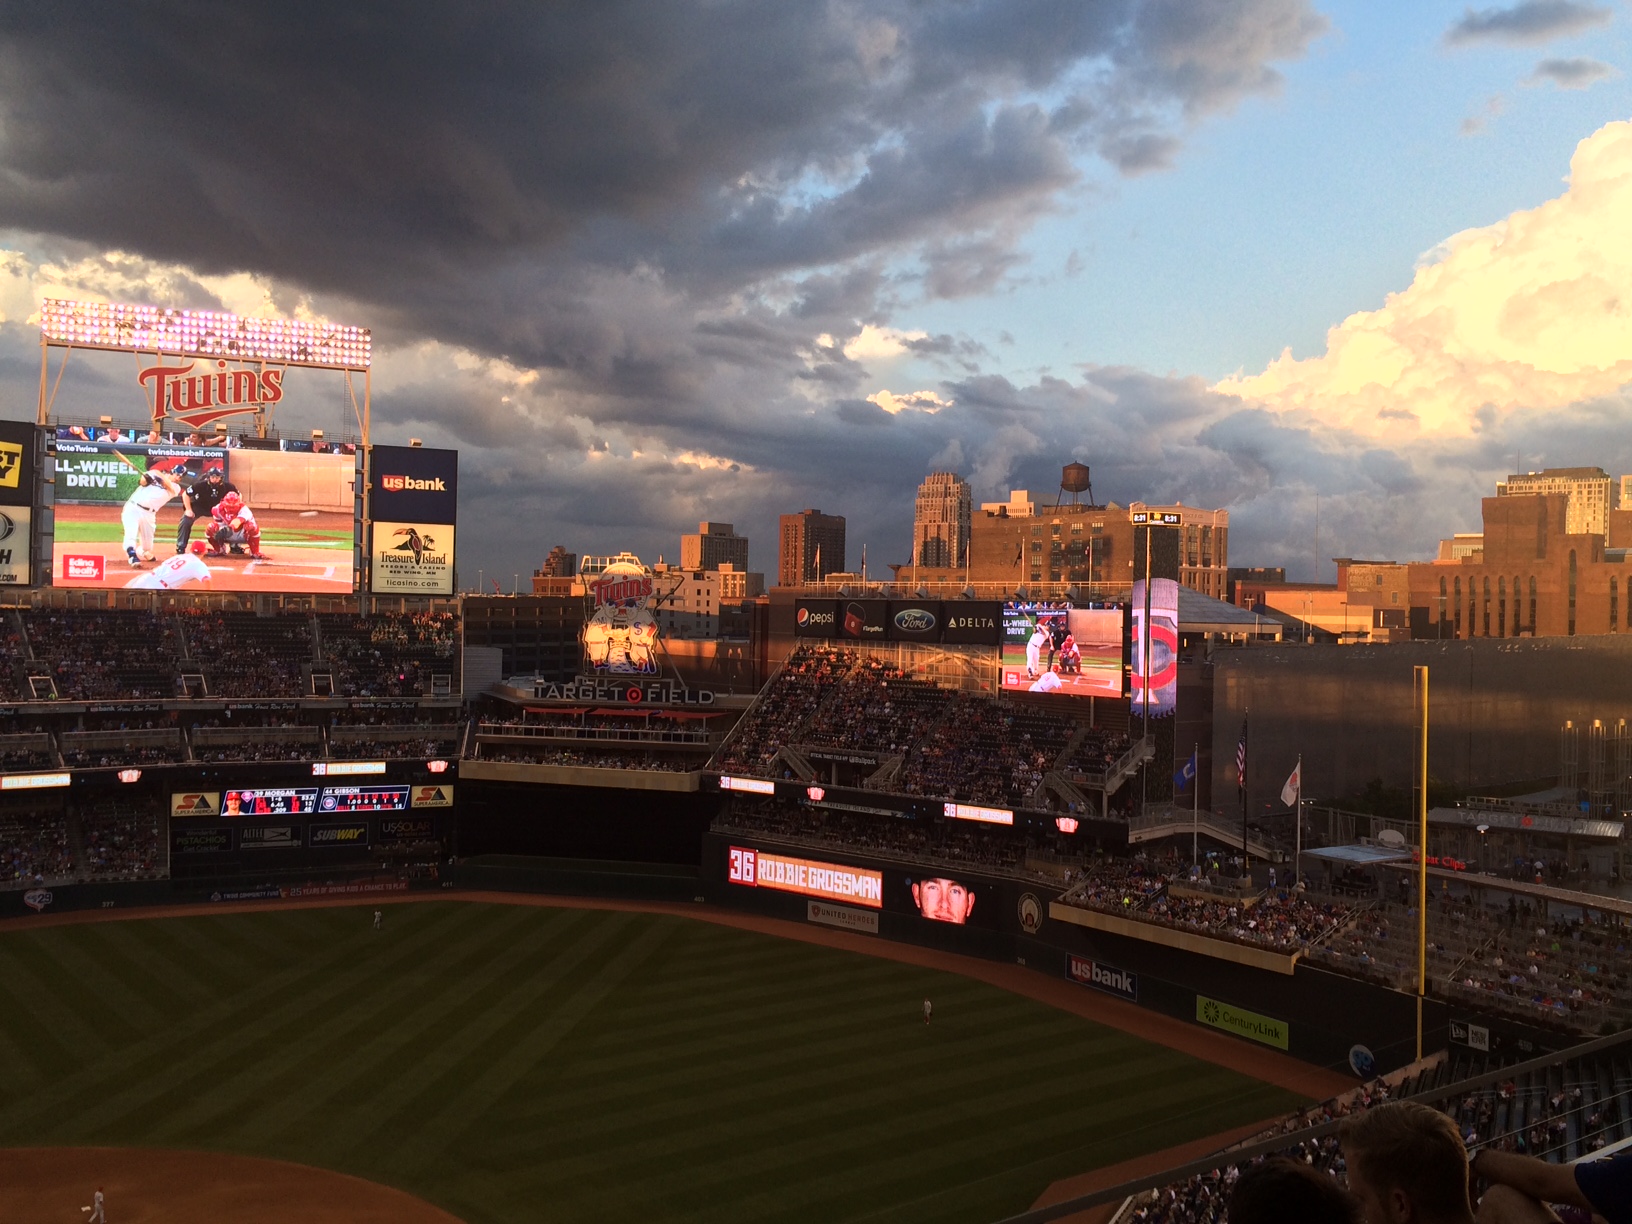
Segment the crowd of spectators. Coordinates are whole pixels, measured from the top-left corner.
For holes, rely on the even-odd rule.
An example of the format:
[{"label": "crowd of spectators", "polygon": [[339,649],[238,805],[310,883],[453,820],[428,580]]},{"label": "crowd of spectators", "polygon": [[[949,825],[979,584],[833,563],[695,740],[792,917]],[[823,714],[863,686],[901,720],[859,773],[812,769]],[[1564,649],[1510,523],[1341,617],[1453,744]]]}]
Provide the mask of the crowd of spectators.
[{"label": "crowd of spectators", "polygon": [[456,676],[458,661],[458,622],[452,612],[415,612],[411,613],[378,613],[372,616],[325,614],[319,616],[323,658],[332,673],[336,695],[380,698],[429,696],[433,672]]},{"label": "crowd of spectators", "polygon": [[164,874],[163,819],[153,808],[142,808],[114,800],[92,803],[81,809],[79,816],[83,853],[77,875],[88,878],[139,879],[157,878]]},{"label": "crowd of spectators", "polygon": [[1014,875],[1021,869],[1028,847],[1023,840],[977,825],[932,821],[895,820],[775,799],[738,800],[715,821],[714,828],[797,843],[836,852],[863,853],[930,864],[944,868],[972,868]]},{"label": "crowd of spectators", "polygon": [[[1629,1119],[1614,1077],[1619,1074],[1615,1053],[1536,1068],[1458,1094],[1432,1106],[1448,1117],[1469,1152],[1498,1151],[1563,1163],[1590,1155],[1627,1136]],[[1113,1217],[1117,1224],[1219,1224],[1231,1218],[1231,1197],[1241,1178],[1267,1160],[1285,1160],[1332,1177],[1339,1186],[1349,1183],[1351,1168],[1338,1131],[1325,1125],[1375,1110],[1438,1072],[1408,1072],[1395,1077],[1396,1089],[1380,1079],[1322,1104],[1288,1116],[1276,1126],[1232,1145],[1235,1150],[1261,1146],[1284,1135],[1287,1145],[1268,1154],[1231,1162],[1227,1148],[1216,1168],[1133,1198]],[[1448,1163],[1447,1174],[1466,1179],[1468,1171],[1459,1157]],[[1298,1137],[1305,1132],[1324,1127],[1324,1133]],[[1474,1164],[1476,1180],[1487,1166]]]},{"label": "crowd of spectators", "polygon": [[718,755],[716,765],[722,772],[772,774],[777,753],[784,747],[842,748],[904,759],[886,788],[902,793],[1016,807],[1040,803],[1039,789],[1046,772],[1055,766],[1078,726],[1069,718],[981,694],[949,690],[916,678],[881,660],[842,647],[798,647]]},{"label": "crowd of spectators", "polygon": [[197,610],[181,612],[192,665],[205,674],[211,696],[242,699],[297,698],[306,694],[305,669],[313,664],[313,646],[308,616],[259,617],[249,613]]},{"label": "crowd of spectators", "polygon": [[711,736],[706,719],[659,715],[610,714],[598,711],[530,713],[522,717],[506,718],[483,716],[478,723],[478,734],[509,736],[534,736],[557,739],[612,740],[628,742],[663,742],[707,745]]},{"label": "crowd of spectators", "polygon": [[420,738],[416,737],[396,738],[332,740],[329,750],[333,759],[422,759],[448,756],[456,752],[457,744],[454,729],[450,729],[448,738]]},{"label": "crowd of spectators", "polygon": [[167,618],[143,612],[125,611],[115,618],[93,610],[43,609],[23,613],[27,636],[34,658],[30,674],[52,675],[59,698],[66,700],[156,700],[175,696],[178,647],[173,625]]},{"label": "crowd of spectators", "polygon": [[0,811],[0,887],[21,888],[72,878],[73,859],[70,835],[66,817],[62,812]]},{"label": "crowd of spectators", "polygon": [[554,747],[520,748],[508,744],[497,748],[491,744],[481,744],[478,753],[478,759],[497,762],[610,769],[679,772],[695,772],[704,768],[705,762],[699,758],[669,753],[600,752],[576,748]]},{"label": "crowd of spectators", "polygon": [[1099,728],[1087,728],[1077,743],[1061,762],[1060,767],[1069,777],[1103,777],[1132,749],[1132,739],[1127,734]]}]

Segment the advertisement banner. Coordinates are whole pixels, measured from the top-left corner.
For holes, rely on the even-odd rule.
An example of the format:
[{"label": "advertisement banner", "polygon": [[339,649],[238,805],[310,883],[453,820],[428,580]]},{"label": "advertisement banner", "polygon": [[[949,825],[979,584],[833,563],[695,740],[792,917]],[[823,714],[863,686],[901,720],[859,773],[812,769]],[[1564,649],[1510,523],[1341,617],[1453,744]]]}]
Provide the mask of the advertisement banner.
[{"label": "advertisement banner", "polygon": [[309,828],[309,846],[314,849],[340,847],[368,847],[370,843],[368,823],[364,822],[351,823],[314,823]]},{"label": "advertisement banner", "polygon": [[[1136,710],[1143,716],[1148,695],[1149,716],[1156,717],[1173,714],[1176,707],[1179,643],[1178,638],[1178,583],[1170,578],[1152,578],[1149,584],[1149,623],[1145,620],[1146,582],[1141,578],[1133,583],[1131,602],[1132,644],[1132,698]],[[1146,674],[1148,637],[1148,679]]]},{"label": "advertisement banner", "polygon": [[889,615],[887,637],[892,640],[919,641],[941,641],[943,627],[943,604],[938,601],[893,601],[888,605]]},{"label": "advertisement banner", "polygon": [[449,808],[453,806],[454,787],[450,784],[437,784],[413,787],[411,805],[415,809],[424,808]]},{"label": "advertisement banner", "polygon": [[213,827],[200,829],[182,828],[172,830],[171,843],[173,855],[229,853],[233,850],[232,828]]},{"label": "advertisement banner", "polygon": [[58,439],[56,460],[53,583],[70,587],[156,589],[205,588],[237,592],[350,594],[353,588],[356,457],[327,451],[321,453]]},{"label": "advertisement banner", "polygon": [[810,922],[859,933],[879,934],[879,919],[878,914],[812,900],[807,902],[807,917]]},{"label": "advertisement banner", "polygon": [[941,640],[949,644],[999,645],[1002,606],[999,602],[973,601],[948,601],[943,605],[944,619]]},{"label": "advertisement banner", "polygon": [[383,843],[404,844],[435,840],[434,820],[429,817],[386,817],[379,820],[379,840]]},{"label": "advertisement banner", "polygon": [[1131,1002],[1138,1002],[1138,980],[1137,975],[1071,953],[1068,958],[1067,976],[1072,980]]},{"label": "advertisement banner", "polygon": [[378,593],[452,595],[454,580],[455,530],[454,525],[376,520],[372,527],[372,589]]},{"label": "advertisement banner", "polygon": [[887,601],[875,599],[843,601],[840,605],[840,618],[838,624],[838,637],[855,640],[881,641],[886,638],[889,621],[889,606]]},{"label": "advertisement banner", "polygon": [[246,850],[252,849],[299,848],[302,844],[302,831],[299,827],[289,826],[256,826],[241,828],[239,839],[240,848]]},{"label": "advertisement banner", "polygon": [[453,450],[377,445],[370,450],[370,519],[448,525],[456,524],[458,451]]},{"label": "advertisement banner", "polygon": [[38,430],[33,424],[17,421],[0,421],[0,506],[30,507],[33,503],[36,446],[38,442]]},{"label": "advertisement banner", "polygon": [[833,600],[810,600],[800,599],[795,601],[794,626],[795,635],[801,637],[832,637],[837,635],[838,602]]},{"label": "advertisement banner", "polygon": [[217,816],[221,811],[221,797],[220,792],[171,793],[171,817]]},{"label": "advertisement banner", "polygon": [[1285,1051],[1289,1044],[1289,1027],[1286,1022],[1269,1017],[1198,994],[1196,1001],[1196,1021]]},{"label": "advertisement banner", "polygon": [[410,788],[406,786],[342,786],[323,788],[318,808],[326,815],[384,811],[399,811],[408,809]]},{"label": "advertisement banner", "polygon": [[729,850],[727,879],[731,883],[751,887],[761,887],[813,897],[845,901],[881,909],[883,902],[883,876],[881,872],[831,863],[795,858],[772,852],[733,846]]},{"label": "advertisement banner", "polygon": [[32,584],[32,551],[31,546],[32,510],[28,507],[8,507],[0,510],[0,585],[28,586]]}]

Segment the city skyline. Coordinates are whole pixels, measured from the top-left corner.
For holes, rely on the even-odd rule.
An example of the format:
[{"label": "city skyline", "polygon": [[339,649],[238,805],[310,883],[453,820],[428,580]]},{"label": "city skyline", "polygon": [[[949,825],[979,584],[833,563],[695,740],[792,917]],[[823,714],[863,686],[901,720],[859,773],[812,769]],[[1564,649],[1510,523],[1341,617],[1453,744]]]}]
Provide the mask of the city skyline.
[{"label": "city skyline", "polygon": [[[686,524],[729,521],[757,544],[751,566],[770,572],[777,516],[808,505],[843,514],[874,568],[910,558],[914,486],[934,469],[960,471],[978,501],[1053,487],[1062,462],[1089,462],[1102,501],[1202,504],[1230,510],[1236,558],[1330,581],[1332,555],[1429,556],[1438,537],[1476,528],[1478,497],[1509,471],[1599,463],[1616,475],[1632,469],[1625,429],[1632,369],[1632,292],[1632,120],[1626,8],[1585,3],[1390,6],[1250,0],[1208,14],[1129,0],[1100,10],[975,4],[935,12],[882,3],[840,13],[761,10],[748,40],[707,12],[489,13],[448,42],[425,23],[351,30],[340,15],[315,15],[295,37],[256,40],[285,17],[250,5],[230,35],[190,23],[213,57],[154,76],[127,50],[167,33],[151,15],[78,11],[7,19],[0,33],[16,70],[0,91],[6,136],[0,147],[0,382],[8,418],[31,416],[39,341],[30,319],[46,294],[337,318],[375,329],[375,440],[458,447],[465,470],[464,521],[507,524],[507,531],[461,533],[460,574],[531,572],[558,539],[581,553],[672,554]],[[140,415],[122,366],[72,363],[57,400],[64,415]],[[341,398],[292,383],[278,420],[290,431],[343,424]],[[349,46],[355,63],[410,65],[338,88],[331,64]],[[216,71],[266,114],[217,108]]]}]

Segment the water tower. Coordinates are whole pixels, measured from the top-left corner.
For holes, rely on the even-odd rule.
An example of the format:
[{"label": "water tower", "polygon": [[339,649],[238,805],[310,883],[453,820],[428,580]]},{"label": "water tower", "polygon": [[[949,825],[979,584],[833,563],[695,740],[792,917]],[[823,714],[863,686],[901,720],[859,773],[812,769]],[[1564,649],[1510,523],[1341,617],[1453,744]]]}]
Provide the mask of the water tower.
[{"label": "water tower", "polygon": [[[1087,465],[1077,462],[1071,462],[1063,467],[1059,495],[1056,505],[1070,504],[1075,505],[1082,504],[1082,495],[1086,494],[1087,499],[1086,504],[1091,507],[1096,506],[1092,491],[1090,470]],[[1069,494],[1069,503],[1065,500]]]}]

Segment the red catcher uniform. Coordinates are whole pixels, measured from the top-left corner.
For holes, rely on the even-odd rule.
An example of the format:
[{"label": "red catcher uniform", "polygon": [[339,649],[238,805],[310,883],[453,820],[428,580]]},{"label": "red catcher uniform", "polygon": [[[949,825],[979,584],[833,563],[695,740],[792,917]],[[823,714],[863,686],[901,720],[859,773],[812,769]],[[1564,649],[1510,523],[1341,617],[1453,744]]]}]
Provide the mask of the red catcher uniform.
[{"label": "red catcher uniform", "polygon": [[228,545],[245,545],[254,559],[261,559],[260,532],[252,511],[236,492],[228,492],[211,512],[211,523],[209,534],[212,555],[222,555]]}]

